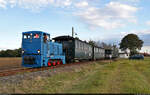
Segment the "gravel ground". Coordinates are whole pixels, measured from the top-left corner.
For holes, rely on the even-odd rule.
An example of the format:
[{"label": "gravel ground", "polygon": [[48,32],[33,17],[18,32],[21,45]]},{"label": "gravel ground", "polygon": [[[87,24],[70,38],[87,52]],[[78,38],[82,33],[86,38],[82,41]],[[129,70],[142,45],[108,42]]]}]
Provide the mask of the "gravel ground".
[{"label": "gravel ground", "polygon": [[21,73],[16,75],[1,77],[0,78],[0,84],[4,85],[7,84],[19,84],[24,80],[32,80],[40,76],[41,77],[49,77],[55,74],[62,72],[69,72],[74,71],[75,68],[80,68],[85,65],[89,65],[87,64],[79,64],[77,65],[73,65],[62,67],[60,67],[52,69],[42,71],[32,72]]}]

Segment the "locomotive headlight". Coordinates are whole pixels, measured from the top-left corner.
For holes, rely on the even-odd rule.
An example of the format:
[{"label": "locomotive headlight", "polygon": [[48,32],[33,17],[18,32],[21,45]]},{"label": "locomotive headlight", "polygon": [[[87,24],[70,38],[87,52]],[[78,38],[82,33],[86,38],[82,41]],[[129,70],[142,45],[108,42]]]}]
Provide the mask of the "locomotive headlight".
[{"label": "locomotive headlight", "polygon": [[36,51],[39,53],[40,53],[40,50]]},{"label": "locomotive headlight", "polygon": [[22,50],[22,54],[24,54],[24,52],[26,51]]}]

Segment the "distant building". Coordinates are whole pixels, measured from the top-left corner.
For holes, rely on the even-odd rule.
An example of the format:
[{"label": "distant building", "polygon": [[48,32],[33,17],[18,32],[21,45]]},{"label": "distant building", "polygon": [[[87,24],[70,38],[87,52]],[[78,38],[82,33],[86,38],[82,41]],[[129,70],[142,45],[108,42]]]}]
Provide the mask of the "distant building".
[{"label": "distant building", "polygon": [[125,51],[123,51],[119,50],[119,57],[122,58],[129,58],[130,52],[128,49]]},{"label": "distant building", "polygon": [[143,46],[140,51],[140,53],[146,53],[150,54],[150,46]]}]

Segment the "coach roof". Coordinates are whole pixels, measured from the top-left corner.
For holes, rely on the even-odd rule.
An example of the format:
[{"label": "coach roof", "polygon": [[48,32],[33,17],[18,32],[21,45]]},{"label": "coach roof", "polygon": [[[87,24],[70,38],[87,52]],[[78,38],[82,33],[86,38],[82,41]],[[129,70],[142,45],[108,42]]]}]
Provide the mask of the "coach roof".
[{"label": "coach roof", "polygon": [[77,40],[90,45],[88,42],[80,40],[79,38],[75,38],[71,36],[67,35],[68,36],[59,36],[52,39],[56,41],[71,40]]}]

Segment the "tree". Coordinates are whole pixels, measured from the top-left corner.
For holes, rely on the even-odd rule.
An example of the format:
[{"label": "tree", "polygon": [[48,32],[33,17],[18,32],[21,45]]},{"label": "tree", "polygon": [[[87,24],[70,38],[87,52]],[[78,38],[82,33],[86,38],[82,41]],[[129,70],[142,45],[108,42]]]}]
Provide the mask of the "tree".
[{"label": "tree", "polygon": [[127,35],[121,40],[120,47],[121,50],[126,51],[128,48],[130,51],[130,55],[132,55],[138,53],[137,50],[141,50],[142,47],[144,42],[141,40],[139,38],[136,34],[129,34]]},{"label": "tree", "polygon": [[9,49],[0,51],[0,57],[21,57],[21,48],[13,50],[11,50]]},{"label": "tree", "polygon": [[97,46],[96,42],[91,40],[88,42],[88,43],[93,46]]}]

